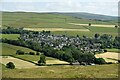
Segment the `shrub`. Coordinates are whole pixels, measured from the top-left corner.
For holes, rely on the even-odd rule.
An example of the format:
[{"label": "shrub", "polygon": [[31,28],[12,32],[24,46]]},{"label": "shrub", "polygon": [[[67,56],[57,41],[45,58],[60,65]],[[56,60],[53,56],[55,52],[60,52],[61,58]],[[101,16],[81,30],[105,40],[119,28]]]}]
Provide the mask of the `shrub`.
[{"label": "shrub", "polygon": [[94,61],[95,64],[105,64],[107,62],[102,58],[96,58]]},{"label": "shrub", "polygon": [[10,62],[6,64],[6,67],[12,69],[16,68],[15,67],[14,63],[12,62]]},{"label": "shrub", "polygon": [[18,50],[17,49],[16,54],[20,55],[24,55],[24,52],[20,50]]},{"label": "shrub", "polygon": [[35,55],[35,53],[33,52],[29,52],[30,55]]},{"label": "shrub", "polygon": [[105,52],[107,52],[106,48],[104,51]]},{"label": "shrub", "polygon": [[40,55],[40,53],[38,52],[36,52],[36,55]]}]

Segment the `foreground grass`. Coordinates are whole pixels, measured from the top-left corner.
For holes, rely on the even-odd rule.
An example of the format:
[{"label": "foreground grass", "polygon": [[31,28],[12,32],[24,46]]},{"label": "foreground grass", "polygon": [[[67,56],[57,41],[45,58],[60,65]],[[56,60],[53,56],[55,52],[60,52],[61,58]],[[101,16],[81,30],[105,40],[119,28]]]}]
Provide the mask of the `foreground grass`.
[{"label": "foreground grass", "polygon": [[20,35],[18,34],[0,34],[0,38],[6,39],[5,38],[7,39],[16,40],[17,40]]},{"label": "foreground grass", "polygon": [[108,64],[110,65],[104,65],[88,66],[70,66],[68,65],[64,66],[66,65],[62,66],[52,66],[42,67],[31,69],[17,69],[11,70],[6,68],[4,67],[6,66],[2,65],[3,68],[2,69],[3,74],[2,72],[2,77],[5,78],[117,78],[118,76],[118,64],[110,64],[112,65]]}]

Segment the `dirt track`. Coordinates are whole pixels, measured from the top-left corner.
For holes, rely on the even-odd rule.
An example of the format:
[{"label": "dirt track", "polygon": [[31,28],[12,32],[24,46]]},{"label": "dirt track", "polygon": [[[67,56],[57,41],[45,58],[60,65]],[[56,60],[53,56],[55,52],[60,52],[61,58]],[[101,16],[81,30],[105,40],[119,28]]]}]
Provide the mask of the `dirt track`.
[{"label": "dirt track", "polygon": [[[2,57],[4,56],[0,56],[0,63],[4,64],[5,65],[9,62],[13,62],[15,65],[15,67],[20,69],[27,68],[35,68],[40,67],[35,65],[35,64],[22,60],[9,56],[4,57],[6,56]],[[2,61],[1,62],[1,60],[2,60]]]},{"label": "dirt track", "polygon": [[[116,26],[114,25],[107,25],[95,24],[91,24],[91,26],[100,27],[107,27],[114,28]],[[88,26],[88,24],[84,24],[72,23],[67,23],[70,24],[75,25]]]}]

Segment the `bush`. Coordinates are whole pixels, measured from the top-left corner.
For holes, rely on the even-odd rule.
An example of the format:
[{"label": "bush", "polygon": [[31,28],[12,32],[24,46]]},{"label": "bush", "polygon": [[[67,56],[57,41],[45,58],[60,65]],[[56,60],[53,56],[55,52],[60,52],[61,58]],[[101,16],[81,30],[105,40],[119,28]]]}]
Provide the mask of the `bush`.
[{"label": "bush", "polygon": [[105,64],[107,62],[102,58],[96,58],[94,62],[96,64]]},{"label": "bush", "polygon": [[33,52],[29,52],[30,55],[35,55],[35,53]]},{"label": "bush", "polygon": [[24,52],[20,50],[18,50],[17,49],[16,54],[20,55],[24,55]]},{"label": "bush", "polygon": [[107,52],[106,48],[104,51],[105,52]]},{"label": "bush", "polygon": [[38,52],[36,52],[36,55],[40,55],[40,53]]},{"label": "bush", "polygon": [[10,62],[6,64],[6,67],[12,69],[16,68],[15,67],[14,63]]}]

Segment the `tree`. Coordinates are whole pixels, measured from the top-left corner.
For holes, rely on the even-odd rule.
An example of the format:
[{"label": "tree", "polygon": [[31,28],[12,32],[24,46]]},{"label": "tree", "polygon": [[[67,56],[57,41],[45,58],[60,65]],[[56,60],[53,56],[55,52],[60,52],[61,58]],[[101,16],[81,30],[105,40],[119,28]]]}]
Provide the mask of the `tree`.
[{"label": "tree", "polygon": [[12,69],[16,68],[15,67],[14,63],[10,62],[6,64],[6,67]]},{"label": "tree", "polygon": [[118,28],[117,24],[116,26],[115,24],[115,28]]},{"label": "tree", "polygon": [[99,34],[95,34],[94,36],[96,39],[99,38],[100,35]]},{"label": "tree", "polygon": [[39,65],[43,65],[46,64],[46,59],[45,55],[41,54],[43,55],[40,55],[40,60],[38,62]]},{"label": "tree", "polygon": [[96,58],[94,62],[96,64],[105,64],[106,63],[104,59],[102,58]]},{"label": "tree", "polygon": [[80,63],[85,62],[86,64],[93,63],[94,63],[95,56],[91,53],[83,53],[79,54],[78,62]]},{"label": "tree", "polygon": [[91,23],[87,24],[90,26],[91,26]]},{"label": "tree", "polygon": [[35,53],[33,52],[29,52],[30,55],[35,55]]},{"label": "tree", "polygon": [[40,52],[36,52],[36,55],[40,55]]},{"label": "tree", "polygon": [[24,52],[20,50],[18,50],[17,49],[16,54],[20,55],[24,55]]}]

